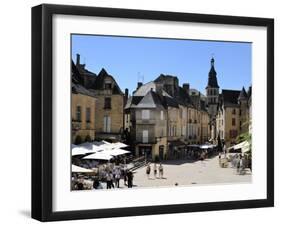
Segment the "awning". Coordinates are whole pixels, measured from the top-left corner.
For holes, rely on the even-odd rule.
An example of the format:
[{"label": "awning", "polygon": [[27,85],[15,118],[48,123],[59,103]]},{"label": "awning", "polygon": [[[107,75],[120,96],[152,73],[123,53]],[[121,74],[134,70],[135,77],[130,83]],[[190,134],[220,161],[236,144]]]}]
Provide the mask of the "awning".
[{"label": "awning", "polygon": [[86,155],[88,153],[93,153],[96,151],[92,151],[86,148],[77,146],[73,148],[72,149],[72,156],[82,155]]},{"label": "awning", "polygon": [[215,147],[215,145],[207,144],[203,144],[205,145],[200,145],[200,149],[210,149]]},{"label": "awning", "polygon": [[75,165],[72,164],[72,173],[92,173],[93,171],[94,170],[84,168],[79,166]]},{"label": "awning", "polygon": [[114,157],[108,154],[103,151],[104,152],[97,152],[95,153],[84,157],[83,159],[88,159],[103,160],[109,160],[113,158]]},{"label": "awning", "polygon": [[119,149],[114,149],[110,150],[107,150],[103,152],[112,156],[117,156],[126,154],[130,153],[130,151]]},{"label": "awning", "polygon": [[72,143],[72,156],[81,155],[86,155],[86,154],[98,152],[103,150],[102,146],[98,146],[92,143],[88,142],[84,143],[83,143],[79,145],[73,145]]},{"label": "awning", "polygon": [[228,148],[228,150],[234,149],[232,150],[237,150],[241,149],[241,152],[244,153],[248,151],[249,151],[250,145],[248,141],[243,141],[245,142],[242,142],[233,146]]}]

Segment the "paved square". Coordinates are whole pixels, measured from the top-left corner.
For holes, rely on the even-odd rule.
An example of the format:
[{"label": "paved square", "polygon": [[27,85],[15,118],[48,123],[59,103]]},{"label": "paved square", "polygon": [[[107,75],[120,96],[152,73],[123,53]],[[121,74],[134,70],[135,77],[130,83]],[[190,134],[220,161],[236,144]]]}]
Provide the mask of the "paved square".
[{"label": "paved square", "polygon": [[218,156],[215,157],[210,159],[207,159],[202,162],[200,161],[192,162],[185,160],[175,160],[167,161],[162,164],[164,169],[164,178],[160,180],[158,172],[156,179],[154,176],[153,169],[153,164],[151,164],[151,169],[150,178],[147,178],[146,171],[146,167],[139,168],[135,171],[133,184],[137,187],[145,187],[168,186],[175,186],[176,182],[179,185],[205,184],[232,183],[251,183],[251,173],[248,168],[245,175],[238,175],[235,168],[220,168],[219,163]]}]

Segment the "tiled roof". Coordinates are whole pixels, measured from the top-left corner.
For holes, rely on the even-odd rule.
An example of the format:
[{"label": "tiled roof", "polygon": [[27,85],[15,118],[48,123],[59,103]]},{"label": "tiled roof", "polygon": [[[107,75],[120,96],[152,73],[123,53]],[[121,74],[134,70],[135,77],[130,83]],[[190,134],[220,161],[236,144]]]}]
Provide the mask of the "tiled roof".
[{"label": "tiled roof", "polygon": [[96,90],[101,90],[105,88],[103,88],[104,82],[104,80],[108,77],[109,77],[113,80],[115,84],[113,86],[113,94],[118,94],[122,95],[123,94],[120,88],[112,75],[108,74],[104,68],[102,68],[102,69],[97,76],[95,81],[93,85],[93,87],[91,87],[91,89]]},{"label": "tiled roof", "polygon": [[83,86],[79,84],[76,84],[72,82],[72,93],[75,94],[81,94],[93,97],[95,97],[94,93],[93,93],[87,89]]},{"label": "tiled roof", "polygon": [[243,100],[244,98],[244,100],[248,98],[247,94],[244,88],[244,86],[240,92],[238,99],[239,100]]},{"label": "tiled roof", "polygon": [[90,91],[86,89],[83,85],[83,80],[77,68],[72,61],[72,93],[77,94],[81,94],[89,96],[94,97],[94,94]]},{"label": "tiled roof", "polygon": [[160,96],[156,93],[154,91],[150,91],[144,96],[133,96],[129,98],[125,107],[125,109],[132,108],[164,108],[164,106]]},{"label": "tiled roof", "polygon": [[241,91],[237,90],[227,90],[223,89],[221,95],[222,100],[224,105],[225,105],[229,104],[234,105],[238,104],[238,98],[240,94]]}]

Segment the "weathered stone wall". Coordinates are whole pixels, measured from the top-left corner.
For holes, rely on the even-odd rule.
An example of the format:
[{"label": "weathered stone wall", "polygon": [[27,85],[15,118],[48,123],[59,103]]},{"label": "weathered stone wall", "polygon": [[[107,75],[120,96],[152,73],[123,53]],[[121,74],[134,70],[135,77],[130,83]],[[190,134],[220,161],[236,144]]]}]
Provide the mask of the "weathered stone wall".
[{"label": "weathered stone wall", "polygon": [[[78,130],[73,133],[72,134],[72,141],[73,143],[78,135],[82,138],[83,142],[87,136],[90,136],[93,141],[95,138],[95,124],[96,120],[95,116],[96,104],[96,98],[90,96],[79,94],[73,94],[72,92],[71,98],[72,96],[71,103],[71,110],[72,126],[79,128]],[[76,115],[77,107],[78,106],[82,107],[81,108],[81,121],[77,121]],[[86,109],[90,108],[90,120],[88,123],[86,120]]]},{"label": "weathered stone wall", "polygon": [[[123,128],[123,104],[124,98],[123,100],[123,95],[97,95],[96,98],[97,98],[96,105],[96,132],[99,133],[103,133],[104,131],[104,116],[109,116],[111,119],[111,133],[120,133],[121,128]],[[111,100],[111,109],[105,109],[104,106],[105,98],[110,96]]]}]

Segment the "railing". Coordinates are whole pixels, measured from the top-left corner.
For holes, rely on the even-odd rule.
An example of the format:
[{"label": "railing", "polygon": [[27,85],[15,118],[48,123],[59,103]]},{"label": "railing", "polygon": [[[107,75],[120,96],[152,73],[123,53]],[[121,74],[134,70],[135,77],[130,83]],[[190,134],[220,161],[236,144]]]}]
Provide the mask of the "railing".
[{"label": "railing", "polygon": [[155,124],[156,122],[156,120],[154,119],[136,119],[136,124]]},{"label": "railing", "polygon": [[131,170],[135,170],[143,166],[147,163],[145,157],[146,156],[140,156],[142,157],[137,157],[133,159],[132,158],[132,163],[133,167],[129,169]]}]

